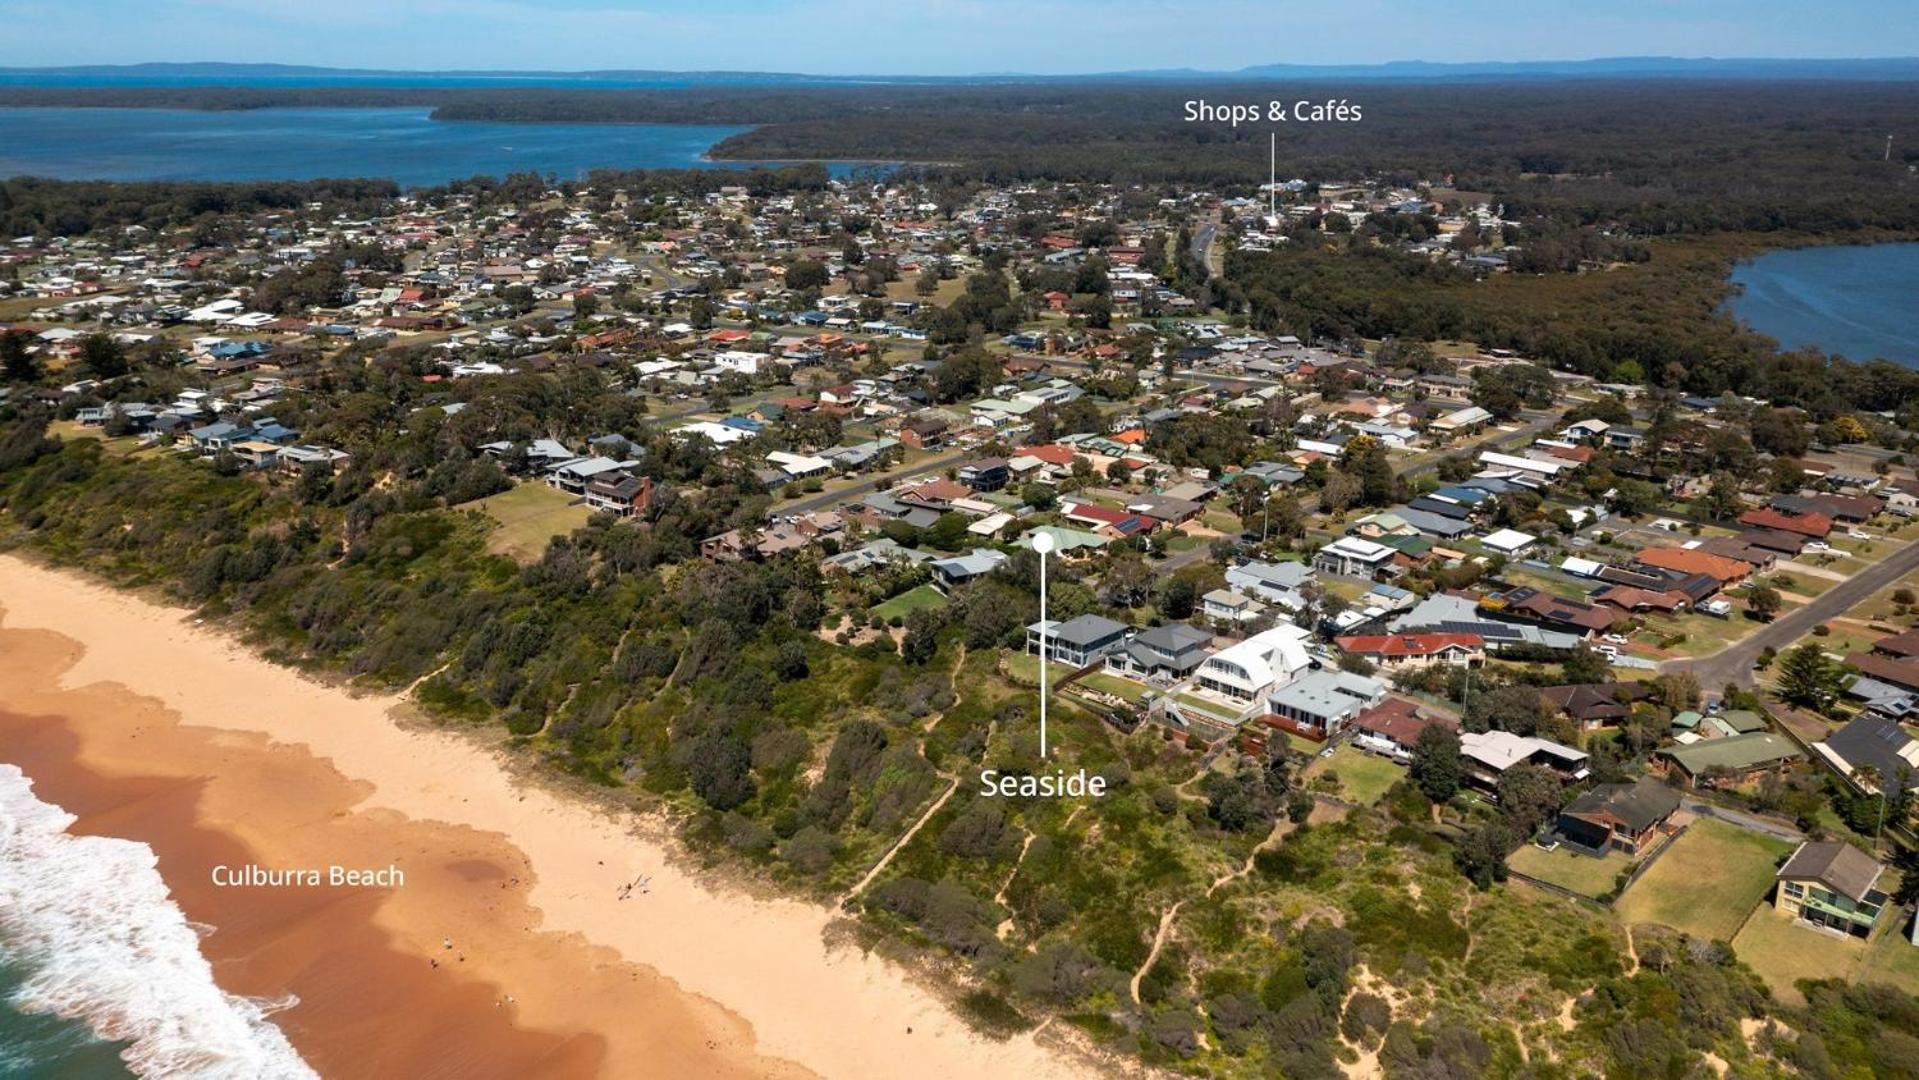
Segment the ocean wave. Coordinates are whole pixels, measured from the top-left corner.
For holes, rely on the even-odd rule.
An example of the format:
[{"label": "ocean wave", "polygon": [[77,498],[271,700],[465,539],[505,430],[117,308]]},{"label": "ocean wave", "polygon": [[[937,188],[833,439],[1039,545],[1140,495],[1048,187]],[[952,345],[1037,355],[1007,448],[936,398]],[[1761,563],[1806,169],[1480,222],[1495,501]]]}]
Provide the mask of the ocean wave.
[{"label": "ocean wave", "polygon": [[199,935],[170,897],[151,847],[118,838],[69,835],[74,816],[35,797],[31,781],[15,766],[0,763],[0,941],[30,972],[10,1000],[22,1012],[50,1014],[85,1022],[101,1039],[127,1044],[120,1057],[138,1075],[216,1079],[317,1077],[267,1016],[291,1001],[257,1002],[221,991],[199,946]]}]

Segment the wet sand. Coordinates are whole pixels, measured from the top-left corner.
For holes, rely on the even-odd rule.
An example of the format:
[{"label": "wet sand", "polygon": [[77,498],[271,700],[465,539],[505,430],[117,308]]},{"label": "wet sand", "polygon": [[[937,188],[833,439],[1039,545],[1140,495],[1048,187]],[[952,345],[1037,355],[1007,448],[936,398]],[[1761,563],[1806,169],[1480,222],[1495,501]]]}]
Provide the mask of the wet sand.
[{"label": "wet sand", "polygon": [[[81,817],[74,829],[147,841],[187,917],[217,928],[202,945],[228,991],[270,999],[294,993],[300,1002],[273,1017],[305,1058],[326,1076],[899,1076],[902,1072],[1035,1077],[1079,1075],[1087,1069],[1024,1037],[1001,1043],[979,1038],[897,965],[825,942],[832,913],[814,904],[759,898],[717,885],[683,867],[661,824],[518,781],[494,751],[469,738],[394,721],[395,698],[351,695],[268,663],[178,611],[0,555],[0,757],[25,769],[40,796]],[[210,869],[249,863],[276,868],[401,867],[406,882],[397,888],[218,887]]]}]

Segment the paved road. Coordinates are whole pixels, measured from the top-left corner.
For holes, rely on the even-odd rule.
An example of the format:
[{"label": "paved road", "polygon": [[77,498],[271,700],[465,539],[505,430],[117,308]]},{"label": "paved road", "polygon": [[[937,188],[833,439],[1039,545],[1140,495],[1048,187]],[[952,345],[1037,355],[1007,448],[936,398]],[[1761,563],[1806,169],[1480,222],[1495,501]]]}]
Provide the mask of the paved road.
[{"label": "paved road", "polygon": [[1788,824],[1777,822],[1701,800],[1691,796],[1681,796],[1681,807],[1696,815],[1718,819],[1740,828],[1765,834],[1790,842],[1796,843],[1805,839],[1805,835]]},{"label": "paved road", "polygon": [[1668,661],[1660,665],[1663,671],[1691,670],[1704,690],[1712,692],[1729,683],[1748,686],[1752,681],[1753,666],[1762,650],[1769,646],[1778,650],[1796,641],[1815,626],[1843,614],[1875,592],[1919,568],[1919,543],[1906,542],[1879,562],[1825,592],[1811,602],[1780,617],[1754,635],[1706,657]]},{"label": "paved road", "polygon": [[1210,277],[1213,273],[1213,268],[1211,260],[1211,251],[1217,231],[1217,225],[1211,222],[1206,222],[1194,233],[1192,239],[1192,252],[1195,259]]},{"label": "paved road", "polygon": [[893,487],[907,480],[946,468],[977,455],[977,450],[961,449],[946,452],[906,469],[884,473],[848,487],[791,501],[779,500],[767,511],[770,518],[810,512],[857,501],[868,493]]}]

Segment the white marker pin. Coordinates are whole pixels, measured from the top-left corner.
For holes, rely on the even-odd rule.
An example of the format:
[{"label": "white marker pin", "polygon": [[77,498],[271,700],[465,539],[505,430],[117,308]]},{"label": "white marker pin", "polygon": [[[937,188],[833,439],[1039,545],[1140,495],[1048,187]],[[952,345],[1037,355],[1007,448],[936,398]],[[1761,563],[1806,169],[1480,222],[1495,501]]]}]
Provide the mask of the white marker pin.
[{"label": "white marker pin", "polygon": [[1039,756],[1044,760],[1048,755],[1047,724],[1048,684],[1048,669],[1050,665],[1052,627],[1048,621],[1047,602],[1047,557],[1055,548],[1055,539],[1050,533],[1038,532],[1032,536],[1032,547],[1039,556],[1040,611],[1039,706]]}]

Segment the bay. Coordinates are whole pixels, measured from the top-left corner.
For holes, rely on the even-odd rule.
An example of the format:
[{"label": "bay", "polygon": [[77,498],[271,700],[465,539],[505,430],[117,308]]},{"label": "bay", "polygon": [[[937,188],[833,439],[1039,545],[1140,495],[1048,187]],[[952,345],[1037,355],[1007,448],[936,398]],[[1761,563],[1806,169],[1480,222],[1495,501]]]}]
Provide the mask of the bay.
[{"label": "bay", "polygon": [[[520,123],[433,120],[427,108],[275,108],[241,111],[110,108],[21,108],[0,108],[0,176],[29,175],[56,179],[135,181],[166,180],[242,181],[332,178],[390,178],[405,187],[430,186],[475,176],[531,171],[576,180],[592,169],[749,168],[756,162],[706,162],[702,157],[711,146],[749,128],[707,125]],[[856,165],[828,163],[835,176],[851,172]]]},{"label": "bay", "polygon": [[1737,266],[1730,277],[1737,289],[1728,304],[1731,313],[1751,328],[1777,340],[1787,351],[1808,346],[1858,362],[1881,358],[1919,369],[1919,243],[1889,243],[1885,244],[1828,246],[1772,251]]}]

